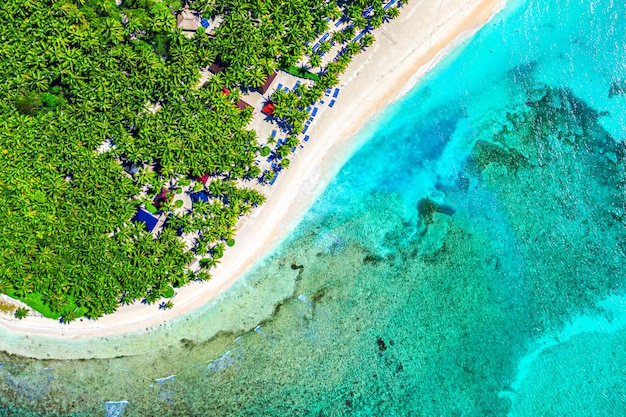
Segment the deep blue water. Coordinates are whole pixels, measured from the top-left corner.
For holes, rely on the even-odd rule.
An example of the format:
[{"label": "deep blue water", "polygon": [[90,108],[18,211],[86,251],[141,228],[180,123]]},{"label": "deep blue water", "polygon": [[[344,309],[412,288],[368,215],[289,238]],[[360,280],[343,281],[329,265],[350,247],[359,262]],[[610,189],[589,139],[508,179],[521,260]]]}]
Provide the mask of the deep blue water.
[{"label": "deep blue water", "polygon": [[[545,1],[510,6],[401,100],[389,107],[362,131],[370,137],[346,164],[287,241],[224,297],[201,312],[152,336],[153,351],[125,358],[76,362],[34,361],[6,358],[0,368],[0,398],[3,405],[56,415],[63,412],[107,415],[318,416],[539,416],[578,416],[623,415],[626,408],[626,335],[624,161],[626,93],[626,4],[612,1]],[[241,323],[216,337],[208,336],[212,323],[226,318]],[[258,304],[270,309],[250,314]]]}]

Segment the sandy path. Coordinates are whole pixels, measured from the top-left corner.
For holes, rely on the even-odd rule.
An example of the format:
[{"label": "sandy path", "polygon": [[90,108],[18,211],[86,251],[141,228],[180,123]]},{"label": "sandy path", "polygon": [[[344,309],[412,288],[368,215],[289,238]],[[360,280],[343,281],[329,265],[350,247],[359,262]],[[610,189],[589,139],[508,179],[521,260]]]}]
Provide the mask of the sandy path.
[{"label": "sandy path", "polygon": [[[356,57],[341,79],[341,92],[333,109],[324,108],[310,132],[311,138],[292,163],[288,171],[279,177],[267,202],[246,219],[236,235],[237,245],[226,253],[221,263],[214,271],[212,280],[204,284],[193,283],[177,291],[174,309],[161,312],[156,305],[148,306],[137,304],[120,308],[118,312],[95,321],[84,320],[65,325],[40,317],[30,317],[20,321],[10,318],[0,318],[0,326],[13,333],[50,336],[67,340],[104,336],[143,329],[198,308],[229,287],[261,258],[272,250],[291,230],[359,144],[354,139],[354,135],[370,117],[408,90],[409,86],[430,69],[448,52],[483,26],[504,4],[504,0],[413,0],[401,10],[401,16],[375,31],[376,42],[370,49]],[[0,343],[0,349],[7,348]]]}]

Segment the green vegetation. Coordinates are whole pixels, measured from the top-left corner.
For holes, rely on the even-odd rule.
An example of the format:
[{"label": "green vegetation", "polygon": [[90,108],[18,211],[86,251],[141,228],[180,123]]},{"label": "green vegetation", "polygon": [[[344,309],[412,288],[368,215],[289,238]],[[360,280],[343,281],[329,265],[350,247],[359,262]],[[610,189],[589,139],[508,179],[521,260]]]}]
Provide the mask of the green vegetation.
[{"label": "green vegetation", "polygon": [[[119,8],[113,0],[8,0],[0,4],[3,21],[0,31],[0,143],[0,292],[21,300],[45,316],[67,322],[82,316],[95,319],[137,299],[149,303],[174,296],[174,290],[192,280],[209,280],[208,270],[221,259],[226,244],[231,244],[238,219],[265,199],[257,191],[240,186],[248,181],[270,178],[272,173],[262,174],[254,162],[261,150],[254,131],[248,130],[252,109],[240,110],[235,106],[243,88],[259,86],[275,69],[293,67],[308,54],[306,45],[328,30],[327,18],[352,20],[371,4],[376,19],[386,16],[381,1],[356,0],[340,8],[333,0],[278,0],[271,2],[228,0],[186,2],[191,9],[201,11],[206,18],[221,17],[222,23],[211,34],[199,29],[191,39],[175,28],[177,15],[183,6],[178,0],[124,0]],[[277,152],[282,159],[300,142],[296,136],[308,116],[305,109],[335,83],[351,57],[374,38],[368,34],[359,43],[349,42],[338,60],[327,65],[313,85],[277,98],[277,116],[289,124],[292,134]],[[162,225],[155,234],[146,231],[143,223],[130,221],[141,207],[156,215]],[[227,68],[199,87],[200,71],[219,58]],[[184,209],[181,194],[203,192],[208,198],[193,203],[193,210]],[[190,251],[179,237],[180,233],[199,235]],[[195,258],[200,259],[200,271],[189,268]],[[208,175],[206,185],[194,179]],[[228,87],[233,94],[222,95],[222,87]],[[376,21],[368,18],[366,23],[375,28]],[[279,165],[287,168],[289,161],[284,159]]]},{"label": "green vegetation", "polygon": [[28,316],[29,312],[28,308],[20,307],[18,308],[17,308],[14,314],[14,317],[21,320],[22,319]]},{"label": "green vegetation", "polygon": [[307,70],[308,69],[304,67],[292,66],[288,66],[290,67],[283,68],[284,71],[295,76],[297,76],[305,79],[309,79],[314,81],[318,81],[320,80],[320,76]]}]

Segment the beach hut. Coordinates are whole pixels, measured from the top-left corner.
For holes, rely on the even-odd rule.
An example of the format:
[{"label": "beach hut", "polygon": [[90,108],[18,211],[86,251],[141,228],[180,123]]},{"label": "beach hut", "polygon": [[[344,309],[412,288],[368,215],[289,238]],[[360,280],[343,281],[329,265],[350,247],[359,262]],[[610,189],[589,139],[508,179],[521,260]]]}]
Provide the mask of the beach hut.
[{"label": "beach hut", "polygon": [[264,105],[261,112],[269,116],[272,116],[275,110],[275,106],[273,102],[269,101]]},{"label": "beach hut", "polygon": [[163,203],[167,201],[167,196],[168,190],[164,188],[161,188],[161,191],[155,196],[153,200],[153,204],[157,207],[160,208]]},{"label": "beach hut", "polygon": [[225,63],[224,64],[218,56],[215,61],[209,66],[209,71],[215,75],[225,70],[227,66]]},{"label": "beach hut", "polygon": [[210,177],[210,175],[209,173],[205,173],[201,176],[197,176],[195,177],[196,181],[199,181],[206,185],[207,182]]},{"label": "beach hut", "polygon": [[146,210],[142,208],[140,208],[135,216],[130,221],[137,222],[143,222],[145,225],[146,231],[152,232],[156,226],[158,222],[158,218],[156,217]]},{"label": "beach hut", "polygon": [[201,191],[200,192],[192,193],[190,196],[191,199],[193,203],[196,203],[200,201],[207,202],[209,201],[209,197],[208,196],[205,192]]},{"label": "beach hut", "polygon": [[239,99],[237,103],[237,107],[241,110],[244,110],[249,107],[253,107],[242,99]]},{"label": "beach hut", "polygon": [[177,16],[177,23],[176,27],[182,31],[186,36],[192,35],[202,26],[199,16],[195,13],[187,9],[183,9]]},{"label": "beach hut", "polygon": [[277,72],[275,72],[267,78],[262,86],[258,88],[258,90],[261,94],[265,94],[271,86],[277,75]]}]

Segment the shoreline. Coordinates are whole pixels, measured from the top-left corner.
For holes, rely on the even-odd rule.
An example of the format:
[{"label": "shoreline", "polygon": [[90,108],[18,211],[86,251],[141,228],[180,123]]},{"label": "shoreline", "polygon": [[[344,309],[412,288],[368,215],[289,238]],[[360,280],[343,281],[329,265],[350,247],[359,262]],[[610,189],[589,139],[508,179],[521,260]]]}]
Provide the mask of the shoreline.
[{"label": "shoreline", "polygon": [[[10,334],[32,336],[64,341],[89,339],[140,331],[186,314],[201,307],[230,287],[257,263],[271,252],[297,225],[302,217],[348,159],[361,145],[356,134],[381,110],[408,92],[421,78],[454,49],[468,39],[505,6],[505,0],[444,0],[438,5],[429,4],[428,0],[413,0],[402,8],[400,16],[373,32],[376,39],[374,45],[355,57],[349,67],[340,79],[341,92],[333,109],[328,109],[319,115],[312,129],[311,139],[292,161],[291,166],[269,191],[267,201],[245,218],[235,236],[238,245],[226,251],[220,263],[212,272],[212,280],[201,283],[194,282],[176,290],[173,310],[159,310],[157,304],[149,306],[138,303],[120,307],[117,312],[94,321],[85,319],[65,325],[53,320],[34,316],[21,320],[0,318],[0,329]],[[28,356],[18,345],[4,340],[0,344],[0,350]]]}]

